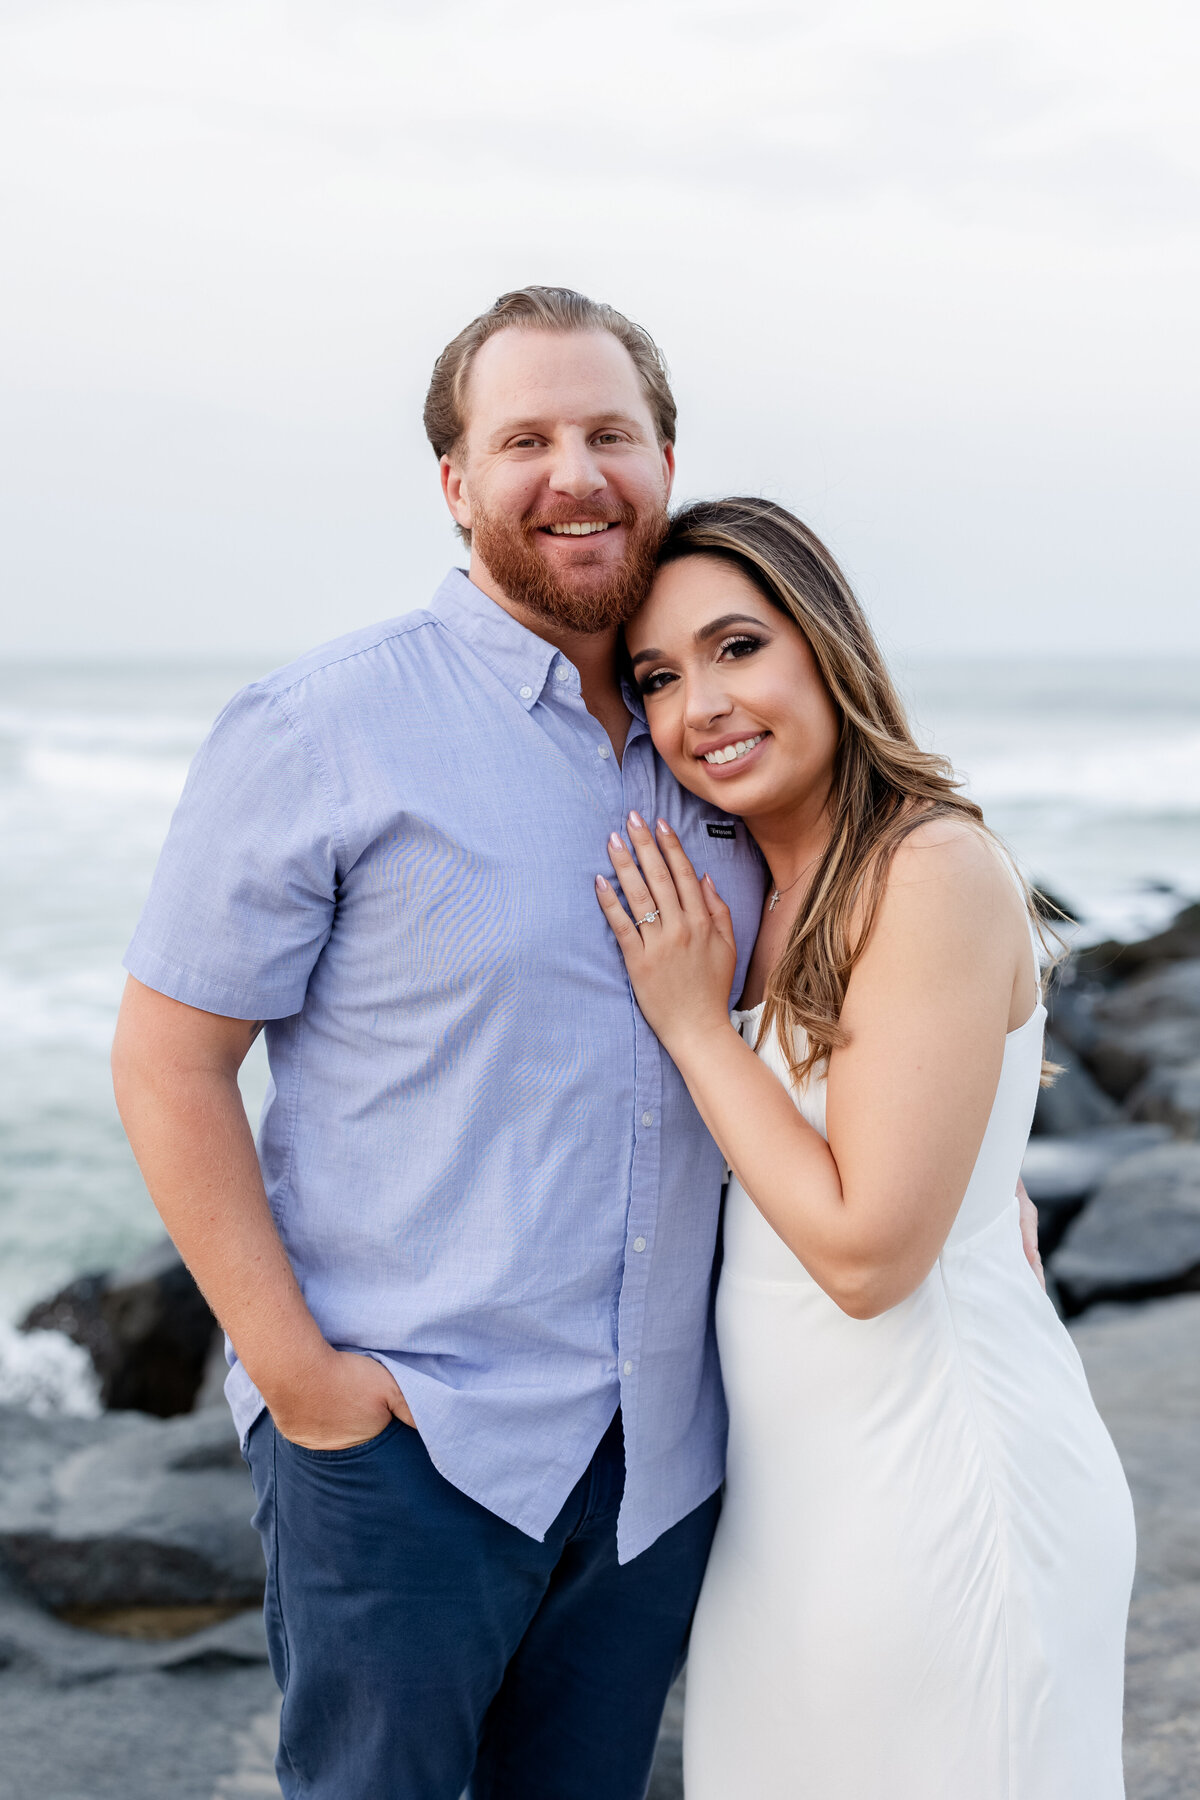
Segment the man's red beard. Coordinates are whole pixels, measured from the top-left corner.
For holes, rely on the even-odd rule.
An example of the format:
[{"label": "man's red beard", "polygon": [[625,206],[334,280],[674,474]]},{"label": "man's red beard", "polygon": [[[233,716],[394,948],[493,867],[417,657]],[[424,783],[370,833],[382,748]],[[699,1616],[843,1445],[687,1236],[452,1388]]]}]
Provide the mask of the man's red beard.
[{"label": "man's red beard", "polygon": [[[602,515],[627,528],[624,557],[598,581],[594,578],[595,564],[581,566],[579,582],[553,571],[534,543],[534,534],[552,520],[513,520],[474,509],[471,537],[472,547],[506,596],[541,620],[582,634],[596,634],[627,621],[645,598],[654,575],[658,550],[669,524],[665,505],[640,513],[627,503],[614,514]],[[568,517],[576,519],[586,516],[577,510]]]}]

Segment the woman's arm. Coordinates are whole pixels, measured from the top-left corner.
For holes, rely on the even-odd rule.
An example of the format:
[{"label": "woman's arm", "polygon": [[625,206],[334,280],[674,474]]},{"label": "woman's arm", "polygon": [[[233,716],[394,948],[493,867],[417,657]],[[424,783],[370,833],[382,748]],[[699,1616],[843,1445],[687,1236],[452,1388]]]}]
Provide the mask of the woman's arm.
[{"label": "woman's arm", "polygon": [[919,1286],[940,1252],[966,1189],[995,1095],[1016,983],[1027,982],[1030,1012],[1036,1000],[1026,927],[1015,891],[991,849],[971,830],[941,821],[916,829],[896,853],[869,942],[853,970],[841,1018],[850,1040],[830,1056],[827,1101],[828,1144],[803,1120],[785,1089],[734,1030],[726,1012],[735,956],[729,915],[708,879],[699,884],[677,839],[660,828],[656,838],[631,820],[631,834],[649,891],[627,851],[612,842],[613,861],[636,918],[659,906],[660,919],[640,931],[626,918],[611,887],[599,897],[624,953],[639,1005],[682,1073],[709,1129],[762,1214],[822,1287],[848,1314],[866,1319],[896,1304]]}]

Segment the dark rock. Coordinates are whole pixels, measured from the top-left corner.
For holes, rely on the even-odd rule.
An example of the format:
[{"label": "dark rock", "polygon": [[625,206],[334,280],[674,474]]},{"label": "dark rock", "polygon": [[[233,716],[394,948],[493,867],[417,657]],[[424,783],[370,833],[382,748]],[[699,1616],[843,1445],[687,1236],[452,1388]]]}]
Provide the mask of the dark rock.
[{"label": "dark rock", "polygon": [[1112,1168],[1081,1214],[1070,1224],[1052,1265],[1065,1310],[1071,1316],[1104,1299],[1130,1300],[1200,1289],[1200,1144],[1163,1143],[1126,1158]]},{"label": "dark rock", "polygon": [[1034,1134],[1058,1136],[1077,1133],[1119,1122],[1121,1115],[1117,1103],[1099,1086],[1078,1057],[1065,1043],[1048,1033],[1044,1051],[1048,1060],[1059,1065],[1060,1071],[1052,1085],[1039,1089],[1033,1124]]},{"label": "dark rock", "polygon": [[1140,970],[1156,964],[1200,957],[1200,902],[1185,907],[1165,930],[1139,942],[1127,944],[1111,940],[1076,951],[1071,959],[1079,972],[1109,982],[1125,979]]},{"label": "dark rock", "polygon": [[1192,1139],[1200,1138],[1200,1058],[1178,1066],[1165,1066],[1154,1069],[1128,1096],[1126,1108],[1132,1119],[1159,1123],[1167,1127],[1179,1138]]},{"label": "dark rock", "polygon": [[1171,1019],[1200,1019],[1200,958],[1194,958],[1149,969],[1097,998],[1093,1007],[1093,1017],[1101,1024],[1126,1028],[1136,1028],[1148,1023]]},{"label": "dark rock", "polygon": [[194,1406],[216,1330],[216,1323],[194,1280],[170,1240],[162,1240],[121,1271],[83,1276],[49,1299],[36,1305],[20,1324],[23,1330],[50,1329],[61,1331],[88,1350],[101,1381],[101,1401],[108,1409],[135,1410],[166,1418],[186,1412]]},{"label": "dark rock", "polygon": [[1158,1018],[1127,1029],[1105,1023],[1099,1027],[1097,1035],[1086,1054],[1088,1067],[1102,1088],[1114,1099],[1125,1101],[1139,1083],[1160,1067],[1178,1067],[1200,1058],[1200,1017]]},{"label": "dark rock", "polygon": [[166,1423],[134,1414],[111,1414],[96,1420],[38,1419],[11,1410],[0,1413],[4,1454],[0,1469],[0,1559],[44,1605],[55,1608],[182,1605],[212,1602],[252,1602],[262,1594],[263,1568],[260,1544],[250,1522],[255,1499],[229,1414],[213,1409]]},{"label": "dark rock", "polygon": [[101,1311],[101,1300],[107,1280],[105,1272],[95,1272],[79,1277],[50,1298],[34,1305],[20,1322],[22,1331],[45,1330],[58,1331],[88,1351],[94,1366],[103,1381],[104,1370],[112,1366],[115,1350],[110,1329]]},{"label": "dark rock", "polygon": [[216,1327],[211,1311],[171,1241],[165,1240],[109,1279],[101,1305],[121,1357],[103,1397],[109,1407],[135,1409],[166,1418],[190,1409],[202,1380],[206,1360]]},{"label": "dark rock", "polygon": [[7,1668],[34,1668],[61,1687],[110,1675],[201,1664],[265,1662],[267,1650],[261,1609],[255,1606],[185,1637],[140,1641],[81,1629],[61,1622],[0,1576],[0,1666]]},{"label": "dark rock", "polygon": [[[1128,979],[1106,986],[1087,973],[1090,953],[1078,952],[1054,974],[1048,998],[1047,1056],[1065,1066],[1063,1075],[1040,1095],[1033,1128],[1038,1134],[1060,1135],[1113,1120],[1113,1103],[1124,1104],[1127,1117],[1168,1124],[1181,1135],[1196,1136],[1195,1078],[1162,1074],[1200,1063],[1200,956],[1185,953],[1192,938],[1177,934],[1171,941],[1176,959],[1127,966]],[[1200,905],[1179,916],[1200,927]]]},{"label": "dark rock", "polygon": [[1068,960],[1054,971],[1047,986],[1046,1001],[1049,1028],[1057,1041],[1085,1056],[1095,1036],[1094,1009],[1106,991],[1098,982],[1081,979],[1072,961]]},{"label": "dark rock", "polygon": [[1043,1257],[1051,1255],[1061,1240],[1067,1226],[1116,1163],[1142,1149],[1166,1140],[1170,1134],[1166,1126],[1117,1124],[1059,1137],[1035,1136],[1028,1145],[1022,1169],[1023,1180],[1039,1214],[1039,1243]]},{"label": "dark rock", "polygon": [[1200,959],[1192,958],[1152,968],[1108,992],[1097,995],[1085,992],[1066,1006],[1067,1027],[1073,1043],[1107,1094],[1123,1101],[1135,1087],[1162,1066],[1175,1067],[1200,1058]]},{"label": "dark rock", "polygon": [[1169,1133],[1164,1127],[1120,1123],[1064,1137],[1040,1140],[1029,1144],[1022,1171],[1031,1198],[1039,1205],[1087,1198],[1098,1186],[1116,1162],[1167,1140]]}]

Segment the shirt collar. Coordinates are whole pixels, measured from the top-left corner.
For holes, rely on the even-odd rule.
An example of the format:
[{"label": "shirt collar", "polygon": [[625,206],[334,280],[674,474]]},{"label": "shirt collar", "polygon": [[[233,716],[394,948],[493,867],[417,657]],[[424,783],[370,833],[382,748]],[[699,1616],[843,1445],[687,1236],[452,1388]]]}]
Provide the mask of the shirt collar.
[{"label": "shirt collar", "polygon": [[469,646],[528,711],[538,701],[558,653],[555,647],[525,627],[474,584],[460,567],[451,569],[433,597],[428,609]]},{"label": "shirt collar", "polygon": [[[539,699],[559,652],[555,647],[524,626],[475,585],[461,568],[451,568],[433,597],[428,610],[465,641],[529,712]],[[622,679],[621,690],[633,719],[627,743],[648,734],[641,694],[627,681]]]}]

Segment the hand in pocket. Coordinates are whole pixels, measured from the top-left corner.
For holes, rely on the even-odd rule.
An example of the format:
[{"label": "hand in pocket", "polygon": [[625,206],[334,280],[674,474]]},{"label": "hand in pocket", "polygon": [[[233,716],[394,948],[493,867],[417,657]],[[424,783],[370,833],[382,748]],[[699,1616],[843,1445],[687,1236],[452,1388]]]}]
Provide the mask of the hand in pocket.
[{"label": "hand in pocket", "polygon": [[315,1371],[289,1389],[265,1397],[274,1423],[284,1438],[303,1448],[321,1451],[345,1450],[379,1435],[395,1417],[411,1428],[415,1423],[403,1394],[389,1371],[373,1358],[356,1352],[341,1352],[331,1349]]}]

